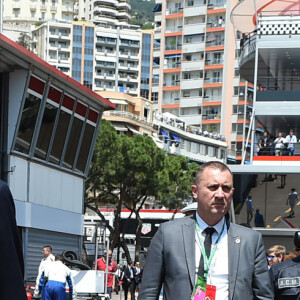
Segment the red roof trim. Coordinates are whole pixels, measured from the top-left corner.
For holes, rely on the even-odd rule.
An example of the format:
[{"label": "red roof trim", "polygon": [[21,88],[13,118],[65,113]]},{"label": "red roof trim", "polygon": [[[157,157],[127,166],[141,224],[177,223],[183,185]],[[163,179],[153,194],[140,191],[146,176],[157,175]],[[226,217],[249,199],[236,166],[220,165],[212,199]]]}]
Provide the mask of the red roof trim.
[{"label": "red roof trim", "polygon": [[48,94],[48,99],[49,99],[57,103],[58,104],[60,103],[60,99],[61,99],[62,92],[51,86],[50,87]]},{"label": "red roof trim", "polygon": [[53,73],[60,77],[62,81],[66,80],[68,82],[90,96],[95,98],[107,106],[114,109],[116,108],[116,105],[110,102],[109,100],[94,92],[90,89],[75,80],[49,64],[45,61],[36,55],[17,43],[11,40],[2,34],[0,34],[0,41],[1,41],[16,49],[21,53],[29,58],[28,62],[29,61],[33,61],[45,68],[48,69],[49,73]]},{"label": "red roof trim", "polygon": [[94,110],[90,109],[88,115],[88,120],[89,120],[95,123],[96,125],[98,118],[99,114]]}]

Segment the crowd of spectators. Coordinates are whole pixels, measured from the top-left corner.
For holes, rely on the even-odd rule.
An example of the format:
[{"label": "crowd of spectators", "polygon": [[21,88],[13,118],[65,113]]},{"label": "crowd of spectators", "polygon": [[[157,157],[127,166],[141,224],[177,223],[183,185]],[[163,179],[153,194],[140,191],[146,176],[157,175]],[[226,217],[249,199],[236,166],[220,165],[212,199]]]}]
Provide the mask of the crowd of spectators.
[{"label": "crowd of spectators", "polygon": [[190,133],[207,137],[218,140],[225,141],[227,141],[226,140],[225,136],[219,133],[214,131],[202,130],[201,127],[191,126],[186,126],[186,125],[183,120],[179,119],[176,119],[174,115],[174,118],[167,114],[163,114],[157,113],[156,112],[155,119],[159,121],[175,127],[182,130]]},{"label": "crowd of spectators", "polygon": [[290,131],[288,135],[283,134],[285,133],[279,132],[277,137],[273,139],[267,131],[265,131],[263,135],[260,139],[258,143],[258,152],[257,154],[261,156],[292,156],[294,155],[295,147],[296,143],[297,145],[297,138],[295,134],[293,129],[290,129]]}]

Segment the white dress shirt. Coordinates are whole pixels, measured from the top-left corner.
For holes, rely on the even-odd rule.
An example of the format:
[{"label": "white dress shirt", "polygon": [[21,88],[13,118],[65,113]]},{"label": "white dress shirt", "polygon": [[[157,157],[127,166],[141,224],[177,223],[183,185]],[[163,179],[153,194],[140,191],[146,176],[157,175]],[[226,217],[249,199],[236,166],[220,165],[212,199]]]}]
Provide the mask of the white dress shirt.
[{"label": "white dress shirt", "polygon": [[[228,265],[228,237],[226,224],[224,224],[226,218],[223,218],[219,223],[212,227],[216,230],[212,237],[212,247],[214,246],[218,238],[222,231],[223,225],[225,226],[222,234],[217,245],[216,251],[209,268],[207,279],[207,284],[216,286],[216,300],[228,300],[229,292]],[[202,253],[197,231],[195,227],[195,252],[196,274],[195,279],[196,281],[198,276],[197,274],[200,260]],[[207,227],[211,227],[205,223],[196,212],[196,219],[200,228],[201,234],[204,240],[206,234],[204,231]]]}]

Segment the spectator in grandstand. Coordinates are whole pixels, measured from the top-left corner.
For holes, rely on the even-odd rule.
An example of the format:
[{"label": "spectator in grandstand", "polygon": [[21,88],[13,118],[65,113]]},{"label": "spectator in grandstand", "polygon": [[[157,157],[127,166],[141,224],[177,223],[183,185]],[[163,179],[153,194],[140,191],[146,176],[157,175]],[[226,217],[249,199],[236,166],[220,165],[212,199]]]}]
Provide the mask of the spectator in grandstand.
[{"label": "spectator in grandstand", "polygon": [[277,137],[274,142],[275,148],[275,155],[278,156],[282,156],[283,154],[283,152],[285,148],[285,138],[283,136],[282,132],[279,132]]},{"label": "spectator in grandstand", "polygon": [[295,190],[295,188],[292,188],[290,193],[289,193],[288,197],[286,201],[286,205],[290,204],[290,210],[289,217],[295,217],[294,208],[297,203],[299,199],[298,197],[298,193]]},{"label": "spectator in grandstand", "polygon": [[256,209],[256,212],[254,216],[254,221],[255,227],[265,227],[264,217],[263,216],[260,212],[259,209]]},{"label": "spectator in grandstand", "polygon": [[259,141],[259,145],[258,143],[259,150],[258,154],[261,156],[269,156],[270,154],[270,148],[272,144],[272,142],[270,138],[269,133],[266,131],[265,131],[263,136]]},{"label": "spectator in grandstand", "polygon": [[294,130],[292,129],[290,129],[290,131],[289,135],[286,136],[286,138],[285,142],[287,146],[288,155],[292,156],[294,152],[295,146],[295,145],[297,142],[297,138],[294,134]]},{"label": "spectator in grandstand", "polygon": [[279,245],[274,245],[267,250],[267,256],[268,264],[269,268],[275,265],[284,261],[286,250],[285,246]]}]

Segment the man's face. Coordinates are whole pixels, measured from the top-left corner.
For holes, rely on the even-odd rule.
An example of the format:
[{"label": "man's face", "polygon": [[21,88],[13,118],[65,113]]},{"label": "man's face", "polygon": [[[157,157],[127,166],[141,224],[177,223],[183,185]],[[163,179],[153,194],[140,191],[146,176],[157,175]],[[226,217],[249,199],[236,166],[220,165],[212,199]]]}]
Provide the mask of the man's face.
[{"label": "man's face", "polygon": [[43,252],[42,250],[44,257],[48,257],[51,253],[48,249],[49,248],[43,248]]},{"label": "man's face", "polygon": [[275,265],[281,262],[282,260],[282,256],[280,255],[281,256],[276,256],[275,252],[269,252],[267,255],[268,265],[271,266]]},{"label": "man's face", "polygon": [[192,186],[192,190],[193,196],[198,202],[198,214],[208,225],[212,226],[216,224],[221,220],[228,210],[231,204],[232,196],[234,191],[232,178],[231,174],[228,170],[222,171],[218,169],[210,168],[206,168],[203,172],[199,182],[195,185]]}]

